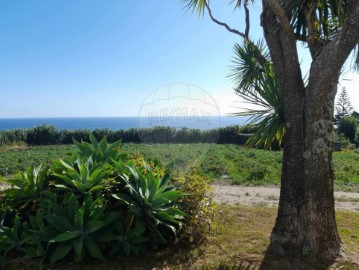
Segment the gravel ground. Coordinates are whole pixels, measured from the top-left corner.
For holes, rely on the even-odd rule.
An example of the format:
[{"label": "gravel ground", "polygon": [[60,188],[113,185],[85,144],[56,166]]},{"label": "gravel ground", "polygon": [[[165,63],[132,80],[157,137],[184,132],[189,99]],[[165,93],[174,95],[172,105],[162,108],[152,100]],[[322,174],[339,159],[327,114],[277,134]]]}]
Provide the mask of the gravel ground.
[{"label": "gravel ground", "polygon": [[[213,184],[214,192],[214,200],[219,203],[230,204],[234,205],[239,204],[253,205],[257,205],[278,206],[278,203],[280,191],[279,187],[250,186],[239,186],[224,184]],[[336,209],[354,212],[359,213],[359,193],[337,191],[339,192],[335,192],[336,204]]]},{"label": "gravel ground", "polygon": [[[279,187],[257,186],[246,186],[230,185],[221,183],[212,185],[214,189],[214,200],[218,203],[230,204],[235,205],[239,204],[252,205],[264,205],[273,207],[277,207],[278,205],[280,191]],[[354,212],[359,213],[359,193],[337,191],[339,192],[335,192],[336,205],[336,209]],[[6,184],[0,183],[0,190],[6,188]]]}]

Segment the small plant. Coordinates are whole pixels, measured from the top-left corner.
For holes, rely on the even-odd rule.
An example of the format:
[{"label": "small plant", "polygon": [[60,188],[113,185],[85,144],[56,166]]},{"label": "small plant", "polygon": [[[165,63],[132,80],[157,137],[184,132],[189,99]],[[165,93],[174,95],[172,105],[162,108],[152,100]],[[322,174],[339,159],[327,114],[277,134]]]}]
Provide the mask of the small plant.
[{"label": "small plant", "polygon": [[103,137],[99,143],[94,136],[90,132],[89,138],[91,143],[84,142],[80,143],[74,139],[74,143],[77,147],[77,151],[74,156],[78,156],[87,158],[91,157],[94,163],[97,164],[109,162],[111,159],[116,160],[120,159],[123,160],[128,155],[119,151],[121,143],[120,141],[115,142],[111,144],[107,143],[106,137]]},{"label": "small plant", "polygon": [[111,225],[118,217],[120,213],[106,211],[106,205],[103,197],[98,197],[94,202],[91,196],[87,196],[81,206],[75,194],[69,193],[63,201],[65,203],[62,207],[55,201],[51,201],[44,207],[47,211],[45,218],[48,224],[45,234],[52,237],[43,238],[44,241],[48,241],[52,250],[51,259],[51,264],[63,258],[73,250],[73,256],[75,261],[80,261],[87,253],[92,257],[102,260],[104,259],[101,249],[95,239],[96,236],[107,230],[107,227]]},{"label": "small plant", "polygon": [[128,215],[124,218],[117,219],[111,229],[101,233],[96,238],[97,241],[101,243],[110,243],[111,250],[110,255],[124,255],[128,256],[131,254],[139,255],[144,249],[146,243],[150,241],[150,237],[146,235],[146,226],[144,222],[139,219],[135,221],[133,214],[126,214]]},{"label": "small plant", "polygon": [[9,206],[10,209],[18,209],[22,212],[28,212],[30,213],[36,209],[37,199],[41,198],[43,191],[47,188],[49,183],[48,172],[48,168],[44,168],[43,169],[41,165],[37,167],[35,166],[28,167],[26,171],[18,173],[17,177],[6,180],[7,185],[8,183],[12,187],[4,189],[2,197],[5,205]]},{"label": "small plant", "polygon": [[154,175],[148,165],[145,174],[141,173],[142,168],[135,169],[123,163],[115,162],[115,168],[120,172],[129,171],[128,173],[120,175],[120,179],[125,182],[125,189],[129,193],[114,193],[112,196],[116,199],[128,205],[130,214],[131,213],[137,218],[143,219],[148,227],[154,232],[155,237],[165,243],[165,239],[162,234],[158,229],[158,224],[170,230],[176,235],[176,229],[174,225],[180,225],[180,220],[187,216],[184,212],[177,208],[175,202],[180,198],[184,196],[184,193],[180,192],[169,185],[169,175]]},{"label": "small plant", "polygon": [[56,167],[52,169],[54,172],[50,174],[55,179],[51,182],[58,188],[68,189],[74,192],[77,192],[83,195],[96,191],[104,189],[106,180],[109,179],[111,166],[106,163],[95,164],[91,156],[84,159],[78,158],[71,164],[64,161],[60,159],[56,164]]},{"label": "small plant", "polygon": [[6,256],[9,252],[14,251],[26,254],[26,249],[27,243],[32,241],[34,237],[32,233],[27,230],[27,223],[21,223],[18,215],[14,216],[15,221],[13,226],[6,226],[2,225],[0,229],[0,250],[2,254]]}]

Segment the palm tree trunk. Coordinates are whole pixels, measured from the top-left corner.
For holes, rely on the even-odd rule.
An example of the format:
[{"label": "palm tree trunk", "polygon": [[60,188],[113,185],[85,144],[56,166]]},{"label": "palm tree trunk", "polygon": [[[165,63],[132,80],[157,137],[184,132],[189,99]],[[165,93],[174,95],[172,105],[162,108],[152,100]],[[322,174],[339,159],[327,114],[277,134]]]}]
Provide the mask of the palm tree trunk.
[{"label": "palm tree trunk", "polygon": [[[325,83],[321,83],[319,87],[308,89],[305,110],[305,150],[303,154],[304,160],[304,174],[306,194],[306,226],[307,230],[306,235],[308,254],[313,253],[325,259],[334,259],[341,255],[341,241],[337,229],[334,205],[334,191],[333,182],[334,178],[332,158],[332,145],[334,102],[340,72],[336,71],[336,76],[328,77]],[[325,97],[318,94],[324,92],[323,87],[330,89]],[[319,85],[314,83],[308,85]]]},{"label": "palm tree trunk", "polygon": [[333,185],[332,146],[332,137],[333,127],[332,120],[334,99],[336,88],[336,82],[326,99],[330,106],[319,106],[310,95],[306,97],[305,107],[303,111],[304,116],[303,127],[294,126],[289,127],[290,121],[298,117],[293,113],[293,109],[287,109],[286,114],[287,130],[285,134],[283,156],[283,166],[280,201],[276,223],[271,236],[271,244],[268,250],[270,254],[277,254],[300,258],[316,258],[322,261],[328,261],[333,260],[341,255],[341,241],[337,229],[335,217]]},{"label": "palm tree trunk", "polygon": [[[286,130],[283,141],[283,161],[280,199],[276,223],[271,235],[271,241],[267,251],[268,255],[280,255],[281,257],[301,259],[314,258],[320,261],[329,261],[338,257],[341,253],[341,243],[337,229],[335,218],[333,187],[333,179],[332,156],[333,107],[337,84],[341,67],[341,62],[337,62],[321,74],[319,67],[323,67],[323,63],[313,61],[308,86],[304,86],[299,63],[295,37],[284,31],[272,11],[263,2],[262,25],[273,63],[280,86],[283,91],[284,102],[285,126]],[[290,264],[288,269],[296,269]]]}]

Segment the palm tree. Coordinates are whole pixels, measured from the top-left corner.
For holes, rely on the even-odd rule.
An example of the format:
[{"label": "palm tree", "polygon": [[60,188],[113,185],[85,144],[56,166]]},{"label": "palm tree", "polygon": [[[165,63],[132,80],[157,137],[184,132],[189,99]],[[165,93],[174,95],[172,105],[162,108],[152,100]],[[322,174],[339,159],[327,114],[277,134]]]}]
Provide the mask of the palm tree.
[{"label": "palm tree", "polygon": [[[282,92],[279,88],[278,81],[275,75],[269,52],[265,46],[264,41],[260,41],[256,44],[250,40],[248,35],[249,29],[249,17],[248,6],[249,2],[255,2],[252,0],[232,0],[231,3],[235,5],[235,9],[242,7],[246,10],[246,28],[245,32],[241,32],[228,26],[228,25],[215,19],[209,6],[209,1],[203,0],[182,0],[191,8],[201,14],[205,13],[206,8],[213,22],[225,27],[228,31],[243,37],[243,45],[235,44],[232,70],[229,76],[233,79],[236,85],[235,90],[236,94],[245,100],[248,104],[262,107],[262,109],[247,109],[243,112],[235,113],[236,116],[250,116],[247,124],[243,129],[249,127],[254,127],[255,133],[247,142],[250,146],[265,147],[270,149],[274,140],[281,144],[285,130],[284,123],[284,109]],[[347,0],[338,1],[334,0],[321,1],[316,4],[309,0],[302,1],[300,6],[297,1],[286,1],[286,11],[291,14],[291,24],[297,39],[311,44],[311,51],[313,58],[317,52],[316,49],[334,37],[337,31],[344,23]],[[314,27],[308,27],[308,23],[305,16],[310,13],[316,13]],[[359,65],[359,44],[358,44],[354,67],[358,69]],[[308,34],[311,38],[307,38]]]},{"label": "palm tree", "polygon": [[[245,30],[241,32],[213,17],[208,0],[183,0],[188,6],[202,15],[206,10],[212,21],[242,38],[246,47],[246,42],[255,46],[249,37],[249,2],[262,3],[262,10],[260,18],[265,40],[270,52],[275,74],[271,64],[260,65],[266,75],[257,74],[249,80],[251,87],[236,88],[252,99],[258,97],[269,105],[275,104],[264,97],[278,85],[282,88],[275,99],[282,100],[286,131],[283,141],[283,156],[281,182],[281,191],[276,222],[271,235],[271,242],[267,252],[267,256],[262,265],[264,269],[273,269],[271,263],[272,257],[293,258],[292,262],[305,261],[332,262],[342,253],[340,237],[336,225],[333,190],[332,141],[334,101],[341,69],[353,50],[358,47],[359,39],[359,0],[353,0],[230,0],[236,8],[244,7]],[[312,55],[307,79],[303,79],[297,47],[298,42],[304,42]],[[257,61],[262,64],[262,56],[257,52]],[[251,94],[254,90],[260,90],[258,96]],[[272,106],[275,112],[280,112],[279,107]],[[271,112],[267,106],[267,113],[264,120]],[[301,267],[309,270],[314,267]],[[274,263],[278,267],[278,260]],[[291,268],[298,268],[297,264]],[[255,70],[259,68],[254,64]],[[292,266],[290,261],[288,267]]]},{"label": "palm tree", "polygon": [[[277,81],[267,48],[265,46],[263,41],[259,41],[256,45],[245,40],[242,45],[236,44],[234,48],[235,55],[233,62],[232,70],[229,76],[234,80],[236,94],[245,100],[248,104],[262,107],[258,109],[245,109],[245,112],[236,113],[233,115],[242,116],[250,116],[248,123],[244,128],[249,126],[254,127],[255,134],[248,139],[247,144],[259,147],[263,146],[270,149],[274,140],[281,144],[284,133],[284,113],[282,92]],[[267,60],[262,65],[257,59],[258,52]]]}]

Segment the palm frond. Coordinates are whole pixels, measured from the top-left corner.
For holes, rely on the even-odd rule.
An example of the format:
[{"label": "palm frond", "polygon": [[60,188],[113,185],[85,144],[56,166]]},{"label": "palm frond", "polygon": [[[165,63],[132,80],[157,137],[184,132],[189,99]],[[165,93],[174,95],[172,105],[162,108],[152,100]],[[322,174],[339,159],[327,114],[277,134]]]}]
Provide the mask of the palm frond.
[{"label": "palm frond", "polygon": [[[235,55],[233,62],[232,71],[229,75],[236,84],[235,93],[245,100],[246,103],[260,107],[263,109],[248,109],[234,115],[245,116],[250,116],[244,129],[250,126],[256,129],[255,134],[249,139],[248,144],[255,146],[263,146],[270,149],[274,139],[281,143],[284,132],[284,115],[282,91],[281,91],[271,63],[268,51],[264,45],[264,41],[260,41],[256,44],[246,42],[242,45],[236,44],[234,49]],[[259,65],[256,55],[259,51],[267,61],[265,66]]]},{"label": "palm frond", "polygon": [[310,12],[311,17],[314,22],[314,29],[315,35],[318,39],[322,39],[326,40],[334,38],[340,27],[342,27],[345,21],[345,15],[349,0],[320,0],[316,1],[310,0],[305,0],[303,1],[291,1],[291,5],[286,5],[287,7],[289,18],[291,18],[291,24],[295,34],[307,37],[308,33],[308,27],[307,22],[305,19],[306,13]]},{"label": "palm frond", "polygon": [[192,12],[196,12],[200,15],[203,15],[206,7],[206,1],[208,0],[182,0],[182,2],[189,8],[187,9],[192,9]]},{"label": "palm frond", "polygon": [[264,59],[266,63],[270,62],[270,56],[269,52],[265,46],[264,40],[260,40],[255,44],[250,42],[244,41],[243,45],[236,43],[234,47],[234,51],[235,55],[232,61],[233,65],[231,66],[232,72],[228,76],[237,84],[236,88],[240,88],[248,86],[261,77],[263,73],[267,67],[262,65],[258,59],[258,55]]}]

